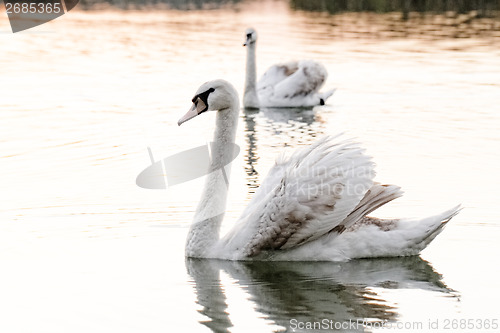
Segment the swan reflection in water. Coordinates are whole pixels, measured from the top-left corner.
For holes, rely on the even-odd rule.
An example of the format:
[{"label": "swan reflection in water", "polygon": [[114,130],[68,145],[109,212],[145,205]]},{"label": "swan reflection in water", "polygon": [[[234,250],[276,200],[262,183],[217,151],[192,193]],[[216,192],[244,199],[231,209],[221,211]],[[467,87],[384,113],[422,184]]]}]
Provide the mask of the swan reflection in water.
[{"label": "swan reflection in water", "polygon": [[[206,317],[201,323],[215,332],[229,332],[232,326],[231,313],[227,311],[229,305],[224,291],[226,286],[221,282],[220,273],[224,272],[234,280],[234,284],[246,292],[256,311],[262,314],[264,318],[283,328],[282,332],[292,331],[291,320],[298,322],[309,322],[327,319],[336,322],[344,322],[368,319],[372,322],[395,322],[398,316],[397,309],[386,300],[376,289],[408,289],[423,290],[457,297],[457,293],[443,284],[441,275],[434,271],[430,264],[419,257],[409,257],[353,260],[349,262],[286,262],[228,261],[212,259],[202,259],[186,258],[187,273],[192,277],[196,291],[197,302],[202,308],[198,311]],[[363,332],[367,329],[360,325],[356,331]]]},{"label": "swan reflection in water", "polygon": [[[244,128],[247,145],[245,156],[245,171],[247,175],[247,185],[250,199],[260,184],[267,171],[267,168],[259,170],[259,149],[267,152],[272,151],[268,154],[274,159],[278,156],[283,147],[293,147],[304,145],[311,144],[324,134],[324,122],[315,109],[323,107],[295,108],[269,108],[254,109],[244,108],[243,111]],[[259,140],[261,145],[266,147],[259,147]],[[275,149],[265,149],[270,147]]]}]

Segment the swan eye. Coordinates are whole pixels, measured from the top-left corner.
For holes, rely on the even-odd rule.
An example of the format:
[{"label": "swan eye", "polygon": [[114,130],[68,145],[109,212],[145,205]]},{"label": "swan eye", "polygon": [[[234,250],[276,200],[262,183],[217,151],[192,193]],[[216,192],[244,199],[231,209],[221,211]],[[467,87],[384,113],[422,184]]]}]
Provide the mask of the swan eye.
[{"label": "swan eye", "polygon": [[198,103],[201,101],[203,109],[198,113],[201,113],[208,110],[208,95],[216,90],[214,88],[210,88],[210,89],[193,97],[192,102],[196,105],[194,106],[198,107]]},{"label": "swan eye", "polygon": [[249,33],[246,35],[246,36],[248,40],[251,36],[251,33]]}]

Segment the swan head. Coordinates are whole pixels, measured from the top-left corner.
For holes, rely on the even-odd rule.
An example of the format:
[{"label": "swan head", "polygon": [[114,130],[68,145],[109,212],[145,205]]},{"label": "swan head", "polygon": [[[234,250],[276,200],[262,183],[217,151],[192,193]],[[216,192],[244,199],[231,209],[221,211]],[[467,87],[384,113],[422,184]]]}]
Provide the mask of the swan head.
[{"label": "swan head", "polygon": [[239,106],[238,95],[234,87],[227,81],[219,79],[207,82],[201,85],[196,92],[194,97],[192,99],[193,104],[189,110],[178,122],[179,127],[183,123],[207,111],[217,111]]},{"label": "swan head", "polygon": [[255,43],[257,40],[257,34],[256,30],[252,28],[248,28],[245,32],[245,41],[243,45],[244,46],[250,45]]}]

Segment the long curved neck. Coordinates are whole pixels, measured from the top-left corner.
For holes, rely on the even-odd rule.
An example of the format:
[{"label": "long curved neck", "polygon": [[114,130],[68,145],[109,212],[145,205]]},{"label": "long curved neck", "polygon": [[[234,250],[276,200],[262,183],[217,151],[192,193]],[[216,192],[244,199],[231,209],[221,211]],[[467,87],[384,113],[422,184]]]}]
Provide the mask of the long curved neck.
[{"label": "long curved neck", "polygon": [[219,232],[226,206],[227,195],[230,173],[230,164],[226,163],[232,159],[239,112],[239,102],[237,98],[232,102],[232,107],[220,110],[217,113],[214,140],[210,150],[211,161],[210,170],[216,170],[208,174],[202,194],[202,196],[197,208],[193,222],[190,229],[186,245],[186,256],[191,257],[210,257],[210,252],[219,239]]},{"label": "long curved neck", "polygon": [[246,80],[245,85],[244,98],[243,103],[245,107],[250,108],[259,108],[259,102],[256,87],[256,42],[247,45],[246,70]]}]

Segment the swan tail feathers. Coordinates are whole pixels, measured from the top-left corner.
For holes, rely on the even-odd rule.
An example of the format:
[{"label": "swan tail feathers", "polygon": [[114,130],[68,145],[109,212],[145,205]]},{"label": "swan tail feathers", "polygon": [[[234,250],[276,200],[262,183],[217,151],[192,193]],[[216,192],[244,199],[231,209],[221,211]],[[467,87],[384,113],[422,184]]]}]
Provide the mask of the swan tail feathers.
[{"label": "swan tail feathers", "polygon": [[444,212],[431,217],[425,218],[419,222],[425,229],[423,236],[418,238],[417,244],[421,244],[424,248],[440,233],[450,220],[460,212],[464,208],[460,205],[458,205]]},{"label": "swan tail feathers", "polygon": [[451,219],[462,210],[460,205],[439,214],[421,219],[380,219],[369,217],[364,217],[344,232],[338,235],[335,239],[335,244],[348,259],[359,258],[388,257],[413,256],[417,255],[429,245],[443,229]]},{"label": "swan tail feathers", "polygon": [[320,105],[324,105],[326,103],[327,99],[333,95],[336,90],[337,89],[332,89],[325,92],[319,93],[318,94],[318,95],[320,99]]},{"label": "swan tail feathers", "polygon": [[441,224],[445,224],[448,222],[455,216],[464,208],[459,204],[451,209],[448,210],[438,215],[439,216],[441,220]]}]

